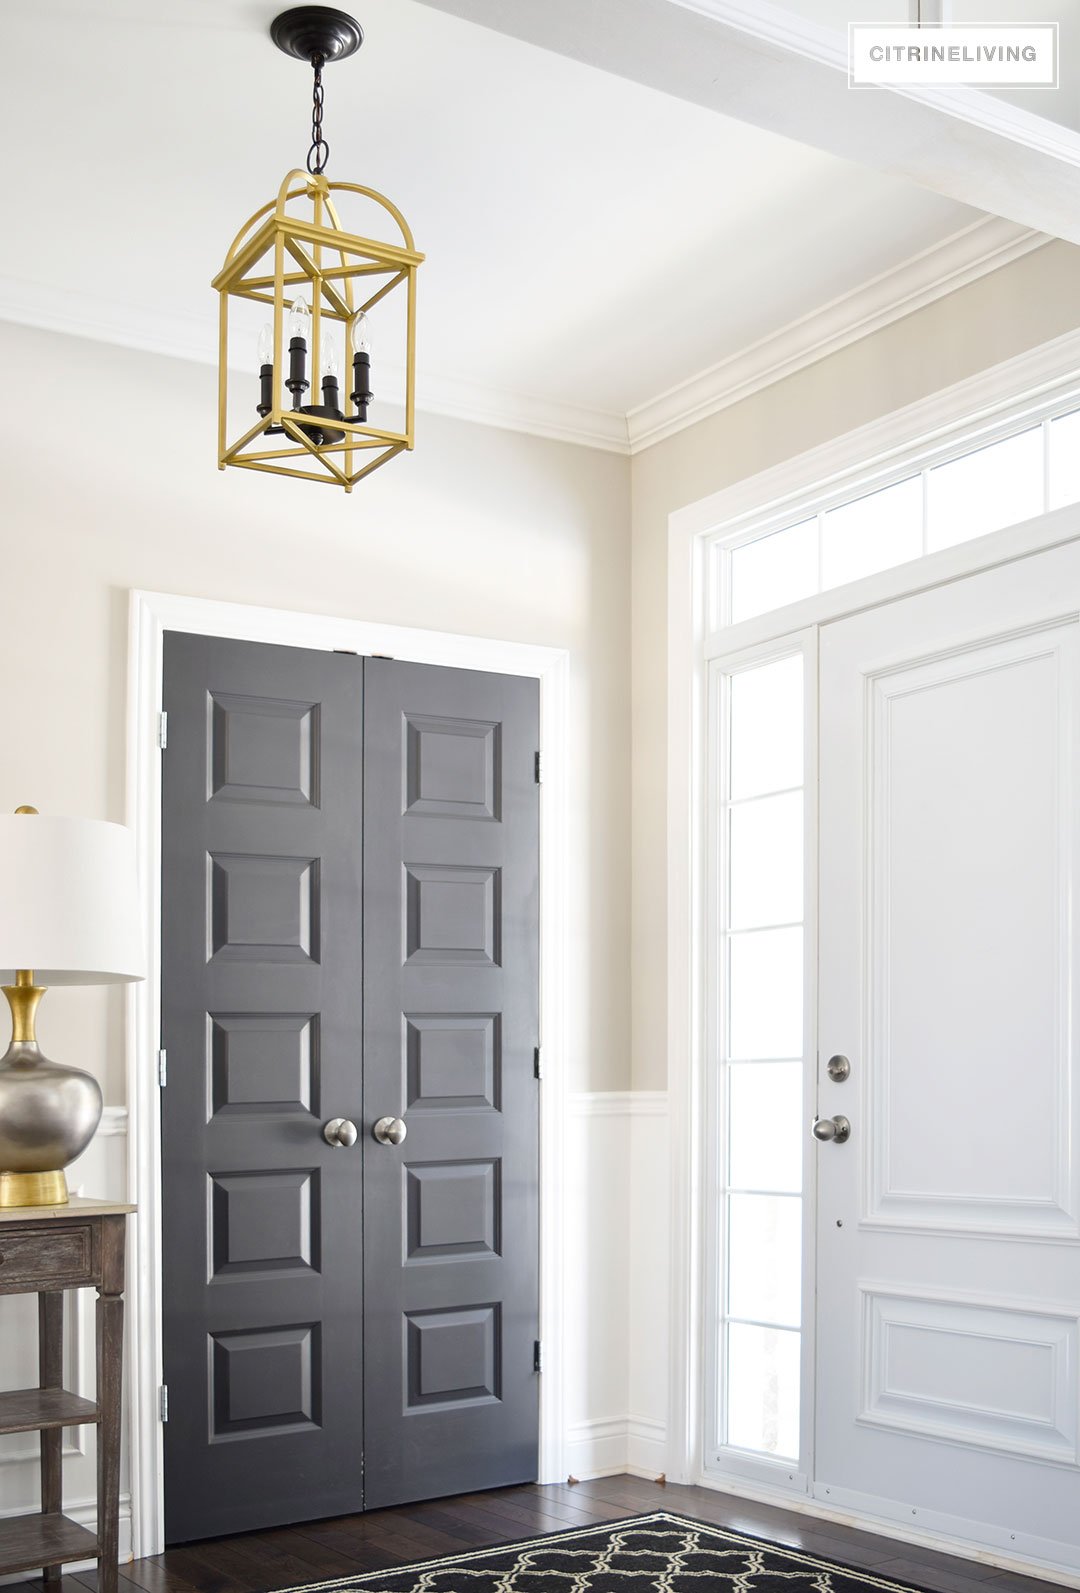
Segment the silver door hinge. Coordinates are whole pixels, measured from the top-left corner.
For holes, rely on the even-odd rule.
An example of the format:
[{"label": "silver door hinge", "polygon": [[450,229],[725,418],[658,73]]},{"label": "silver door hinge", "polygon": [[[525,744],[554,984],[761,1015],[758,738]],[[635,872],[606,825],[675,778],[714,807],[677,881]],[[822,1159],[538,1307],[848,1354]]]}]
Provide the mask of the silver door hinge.
[{"label": "silver door hinge", "polygon": [[533,1368],[536,1373],[542,1372],[542,1345],[540,1340],[535,1340],[534,1345]]},{"label": "silver door hinge", "polygon": [[159,1387],[159,1418],[161,1422],[168,1423],[168,1388],[166,1384]]},{"label": "silver door hinge", "polygon": [[542,784],[542,757],[541,752],[537,750],[534,757],[534,776],[536,784]]},{"label": "silver door hinge", "polygon": [[167,1050],[163,1048],[157,1052],[158,1070],[158,1081],[161,1088],[165,1088],[167,1081]]},{"label": "silver door hinge", "polygon": [[534,1078],[538,1080],[542,1077],[541,1048],[537,1045],[534,1049],[533,1062],[534,1060]]},{"label": "silver door hinge", "polygon": [[163,750],[167,747],[168,731],[168,716],[167,712],[163,711],[158,714],[157,737],[157,744],[159,749]]}]

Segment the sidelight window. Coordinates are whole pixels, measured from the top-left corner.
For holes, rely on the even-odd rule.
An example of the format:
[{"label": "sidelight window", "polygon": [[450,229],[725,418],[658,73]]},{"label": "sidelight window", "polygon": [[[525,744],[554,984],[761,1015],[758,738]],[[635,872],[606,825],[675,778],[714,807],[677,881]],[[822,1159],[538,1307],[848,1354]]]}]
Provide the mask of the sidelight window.
[{"label": "sidelight window", "polygon": [[714,1136],[711,1161],[717,1173],[713,1247],[716,1262],[711,1352],[716,1454],[738,1452],[766,1463],[796,1464],[800,1451],[804,1096],[806,1047],[804,902],[805,850],[804,657],[798,652],[719,666],[713,678],[718,754],[712,803],[714,911],[710,1113]]}]

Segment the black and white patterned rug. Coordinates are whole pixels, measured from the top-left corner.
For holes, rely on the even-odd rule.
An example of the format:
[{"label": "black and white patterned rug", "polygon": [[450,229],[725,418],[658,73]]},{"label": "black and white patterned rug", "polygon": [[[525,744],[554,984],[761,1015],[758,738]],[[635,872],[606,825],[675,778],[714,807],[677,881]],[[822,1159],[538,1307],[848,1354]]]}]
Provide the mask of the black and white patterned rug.
[{"label": "black and white patterned rug", "polygon": [[856,1593],[862,1589],[911,1592],[910,1586],[675,1514],[659,1512],[627,1520],[568,1531],[317,1584],[289,1593],[311,1593],[315,1590],[361,1588],[380,1593],[702,1593],[713,1588],[731,1593]]}]

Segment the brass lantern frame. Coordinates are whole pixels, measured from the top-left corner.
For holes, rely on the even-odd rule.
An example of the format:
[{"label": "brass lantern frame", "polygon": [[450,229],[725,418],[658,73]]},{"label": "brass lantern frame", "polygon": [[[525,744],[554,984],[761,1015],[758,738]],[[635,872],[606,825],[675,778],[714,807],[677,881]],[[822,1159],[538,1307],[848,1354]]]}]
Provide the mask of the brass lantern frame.
[{"label": "brass lantern frame", "polygon": [[[378,191],[354,183],[329,181],[323,174],[294,170],[283,180],[275,200],[262,207],[240,228],[212,285],[220,295],[218,463],[337,485],[347,491],[385,462],[414,447],[416,275],[425,255],[416,251],[411,230],[398,208]],[[312,327],[309,355],[313,389],[317,390],[325,321],[327,336],[398,289],[406,292],[404,430],[394,431],[356,420],[306,416],[282,402],[287,358],[285,326],[288,304],[306,289],[310,292]],[[230,299],[248,299],[272,307],[273,361],[272,408],[234,441],[228,441],[228,353]],[[333,194],[349,193],[381,205],[400,229],[401,243],[383,243],[343,229]],[[262,441],[270,427],[283,434],[284,446],[266,449]],[[343,439],[319,443],[312,434],[332,427]],[[312,207],[311,220],[294,213],[288,206],[307,201]],[[342,375],[347,396],[349,368],[347,355]]]}]

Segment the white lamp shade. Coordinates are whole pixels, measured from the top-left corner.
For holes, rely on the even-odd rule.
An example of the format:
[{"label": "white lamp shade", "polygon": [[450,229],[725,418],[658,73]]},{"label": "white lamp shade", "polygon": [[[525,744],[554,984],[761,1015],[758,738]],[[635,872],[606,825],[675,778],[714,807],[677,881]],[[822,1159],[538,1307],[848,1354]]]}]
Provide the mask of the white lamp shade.
[{"label": "white lamp shade", "polygon": [[108,984],[145,978],[145,955],[140,921],[133,833],[124,826],[99,820],[28,814],[0,815],[0,982],[11,984],[18,969],[32,969],[37,985]]}]

